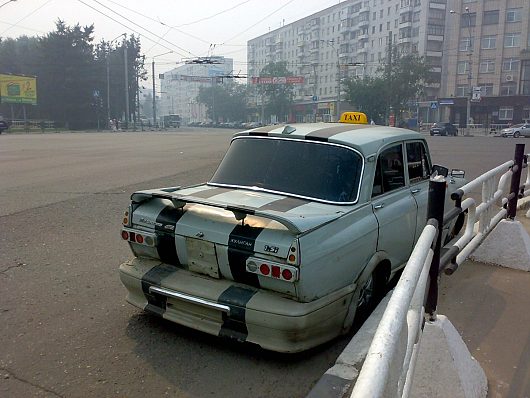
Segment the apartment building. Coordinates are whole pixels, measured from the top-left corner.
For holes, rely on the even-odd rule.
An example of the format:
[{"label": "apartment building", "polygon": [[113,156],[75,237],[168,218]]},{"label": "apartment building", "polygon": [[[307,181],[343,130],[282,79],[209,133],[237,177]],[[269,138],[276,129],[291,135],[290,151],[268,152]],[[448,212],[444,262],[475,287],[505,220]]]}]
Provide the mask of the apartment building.
[{"label": "apartment building", "polygon": [[441,107],[442,118],[465,125],[468,101],[470,122],[483,125],[515,123],[530,119],[530,0],[447,0],[448,18],[452,23],[447,23],[445,33],[443,65],[444,72],[440,93],[441,103],[446,105]]},{"label": "apartment building", "polygon": [[[403,53],[415,52],[425,57],[431,68],[430,82],[419,96],[416,104],[419,110],[419,118],[425,121],[444,120],[465,123],[467,108],[467,97],[473,94],[476,102],[471,103],[470,119],[476,123],[491,123],[509,119],[516,121],[529,117],[527,106],[530,89],[529,32],[528,28],[530,1],[524,0],[348,0],[251,40],[247,44],[250,77],[257,77],[264,66],[271,62],[285,61],[289,70],[295,75],[304,77],[304,83],[295,86],[295,105],[284,118],[294,121],[335,120],[341,79],[355,75],[375,75],[385,64],[390,44],[396,44]],[[341,101],[339,110],[344,110],[349,106]]]},{"label": "apartment building", "polygon": [[440,87],[442,51],[446,13],[445,0],[348,0],[253,39],[248,42],[248,50],[249,76],[259,76],[261,69],[270,62],[285,61],[290,71],[295,75],[304,77],[304,83],[296,86],[295,104],[289,115],[290,119],[299,121],[320,120],[336,120],[338,108],[342,111],[349,107],[343,100],[338,107],[339,93],[342,78],[358,75],[376,75],[385,64],[390,44],[398,44],[402,52],[416,52],[426,55],[433,68],[432,84],[425,88],[425,99],[436,99]]},{"label": "apartment building", "polygon": [[206,112],[207,110],[205,105],[197,102],[197,97],[201,87],[209,87],[219,82],[219,76],[225,76],[231,74],[233,70],[233,59],[219,56],[212,56],[200,63],[191,63],[183,65],[161,75],[161,93],[159,109],[157,113],[161,116],[172,114],[177,114],[181,116],[183,123],[204,121],[208,120]]}]

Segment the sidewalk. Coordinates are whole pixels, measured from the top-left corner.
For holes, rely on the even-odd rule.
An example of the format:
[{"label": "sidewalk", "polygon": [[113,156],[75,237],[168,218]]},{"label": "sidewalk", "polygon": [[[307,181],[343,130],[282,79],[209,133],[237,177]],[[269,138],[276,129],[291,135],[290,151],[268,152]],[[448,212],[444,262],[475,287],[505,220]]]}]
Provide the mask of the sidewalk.
[{"label": "sidewalk", "polygon": [[[472,355],[477,359],[488,377],[489,398],[507,397],[514,398],[530,398],[530,273],[491,265],[467,261],[451,276],[442,275],[438,312],[448,317],[462,336]],[[530,219],[524,218],[524,211],[519,211],[517,220],[521,222],[530,234]]]}]

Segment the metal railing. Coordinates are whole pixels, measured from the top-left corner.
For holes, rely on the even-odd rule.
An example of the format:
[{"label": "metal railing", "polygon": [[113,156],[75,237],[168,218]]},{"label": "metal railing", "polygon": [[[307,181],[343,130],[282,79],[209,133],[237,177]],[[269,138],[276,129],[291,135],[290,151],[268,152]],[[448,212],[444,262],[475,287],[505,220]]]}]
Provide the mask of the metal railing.
[{"label": "metal railing", "polygon": [[[429,187],[428,222],[415,247],[382,317],[352,392],[351,398],[407,397],[410,391],[423,330],[424,317],[428,316],[429,320],[436,320],[439,273],[443,269],[450,276],[502,219],[515,217],[518,199],[530,196],[530,169],[527,165],[530,154],[524,155],[524,144],[516,144],[515,159],[503,164],[485,173],[452,194],[452,198],[455,202],[455,207],[445,214],[443,207],[445,195],[446,181],[442,178],[432,178]],[[447,247],[443,256],[440,255],[441,240],[444,227],[464,213],[468,214],[464,232],[451,247]],[[478,187],[482,187],[482,201],[478,206],[473,198],[463,198]],[[520,185],[521,176],[523,168],[527,169],[526,182]],[[511,187],[507,188],[511,178]]]}]

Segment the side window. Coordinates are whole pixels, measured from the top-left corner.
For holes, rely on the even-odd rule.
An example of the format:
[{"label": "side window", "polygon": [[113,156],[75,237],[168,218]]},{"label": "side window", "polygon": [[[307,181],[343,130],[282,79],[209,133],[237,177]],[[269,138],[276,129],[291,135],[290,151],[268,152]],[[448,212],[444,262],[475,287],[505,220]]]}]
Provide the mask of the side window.
[{"label": "side window", "polygon": [[430,178],[430,171],[431,169],[429,160],[425,146],[422,142],[411,142],[406,144],[407,158],[407,164],[409,176],[410,184],[414,184]]},{"label": "side window", "polygon": [[376,167],[376,170],[372,195],[374,197],[391,191],[405,186],[404,170],[402,145],[398,144],[384,150],[379,156]]}]

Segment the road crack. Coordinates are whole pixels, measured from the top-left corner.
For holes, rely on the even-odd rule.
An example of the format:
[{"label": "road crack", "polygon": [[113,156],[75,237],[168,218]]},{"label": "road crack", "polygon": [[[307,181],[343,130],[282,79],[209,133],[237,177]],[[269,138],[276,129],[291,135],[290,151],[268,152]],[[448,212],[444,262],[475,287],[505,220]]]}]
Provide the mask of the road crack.
[{"label": "road crack", "polygon": [[9,270],[17,268],[21,268],[23,266],[27,265],[27,264],[20,262],[18,262],[14,265],[8,266],[6,269],[0,270],[0,274],[6,274]]},{"label": "road crack", "polygon": [[12,371],[6,368],[0,367],[0,372],[4,373],[3,378],[7,378],[11,377],[25,384],[27,384],[33,387],[60,398],[64,398],[63,396],[52,390],[42,386],[33,383],[18,376]]}]

